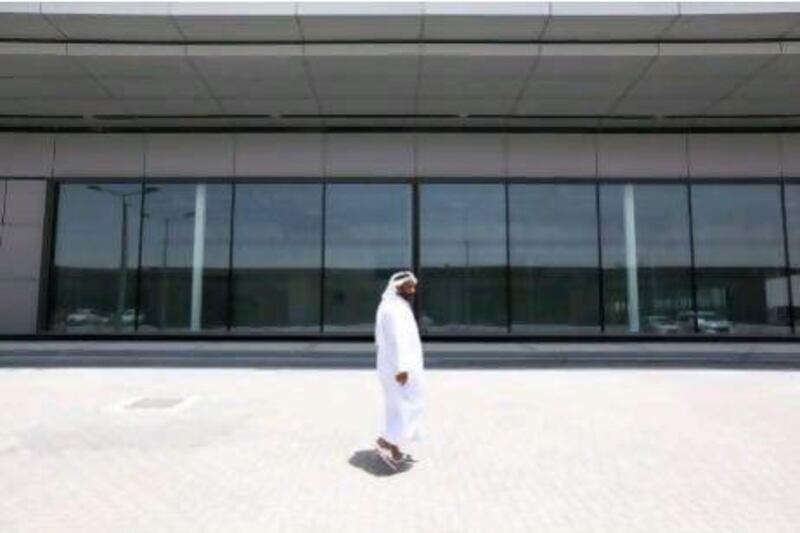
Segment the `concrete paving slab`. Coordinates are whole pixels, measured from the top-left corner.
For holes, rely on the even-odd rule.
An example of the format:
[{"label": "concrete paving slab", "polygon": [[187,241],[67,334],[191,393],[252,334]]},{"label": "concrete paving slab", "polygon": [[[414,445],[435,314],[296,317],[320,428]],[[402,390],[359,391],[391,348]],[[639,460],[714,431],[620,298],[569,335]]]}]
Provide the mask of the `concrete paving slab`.
[{"label": "concrete paving slab", "polygon": [[[370,451],[381,421],[380,392],[373,370],[180,369],[5,369],[0,369],[0,387],[6,407],[0,413],[0,528],[5,533],[176,532],[415,532],[696,533],[795,533],[800,522],[800,463],[797,459],[800,425],[793,422],[800,407],[800,375],[797,371],[574,369],[428,371],[426,383],[426,439],[417,451],[423,460],[404,473],[390,474]],[[148,409],[119,409],[143,400]]]}]

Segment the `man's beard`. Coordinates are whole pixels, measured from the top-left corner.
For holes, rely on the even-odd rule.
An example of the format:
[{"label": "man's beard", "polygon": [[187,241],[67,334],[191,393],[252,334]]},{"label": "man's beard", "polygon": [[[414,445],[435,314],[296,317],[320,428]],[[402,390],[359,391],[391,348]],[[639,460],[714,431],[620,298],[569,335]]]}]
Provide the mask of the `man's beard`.
[{"label": "man's beard", "polygon": [[399,295],[409,303],[413,303],[414,298],[414,294],[410,293],[400,292]]}]

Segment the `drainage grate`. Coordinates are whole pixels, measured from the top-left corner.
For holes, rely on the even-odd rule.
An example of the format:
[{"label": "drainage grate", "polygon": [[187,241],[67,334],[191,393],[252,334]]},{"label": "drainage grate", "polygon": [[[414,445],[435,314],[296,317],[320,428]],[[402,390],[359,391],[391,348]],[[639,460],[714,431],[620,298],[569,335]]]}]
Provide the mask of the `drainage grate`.
[{"label": "drainage grate", "polygon": [[184,402],[185,398],[178,398],[152,397],[150,398],[141,398],[126,405],[124,409],[170,409],[175,407]]}]

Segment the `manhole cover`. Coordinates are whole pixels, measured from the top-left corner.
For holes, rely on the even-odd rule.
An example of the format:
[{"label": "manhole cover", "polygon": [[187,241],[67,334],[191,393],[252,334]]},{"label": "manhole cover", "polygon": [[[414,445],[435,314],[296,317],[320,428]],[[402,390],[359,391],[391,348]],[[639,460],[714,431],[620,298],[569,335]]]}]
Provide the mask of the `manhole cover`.
[{"label": "manhole cover", "polygon": [[142,398],[130,403],[125,406],[126,409],[170,409],[175,407],[183,402],[184,398],[162,398],[155,397],[151,398]]}]

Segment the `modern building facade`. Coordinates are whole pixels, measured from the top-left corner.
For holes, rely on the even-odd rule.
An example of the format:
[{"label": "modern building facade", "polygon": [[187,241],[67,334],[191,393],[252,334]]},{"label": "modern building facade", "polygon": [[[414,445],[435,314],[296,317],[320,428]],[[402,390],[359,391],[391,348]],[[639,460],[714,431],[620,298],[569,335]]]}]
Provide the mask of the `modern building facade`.
[{"label": "modern building facade", "polygon": [[370,338],[375,306],[390,272],[412,268],[422,281],[416,312],[425,338],[526,338],[791,339],[800,333],[800,37],[800,3],[747,4],[658,3],[287,3],[266,4],[5,4],[0,14],[0,334],[42,336],[201,336],[285,338]]}]

